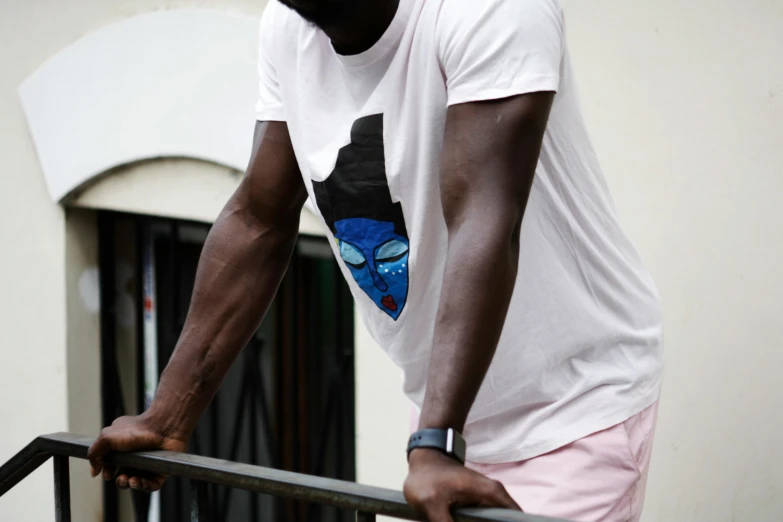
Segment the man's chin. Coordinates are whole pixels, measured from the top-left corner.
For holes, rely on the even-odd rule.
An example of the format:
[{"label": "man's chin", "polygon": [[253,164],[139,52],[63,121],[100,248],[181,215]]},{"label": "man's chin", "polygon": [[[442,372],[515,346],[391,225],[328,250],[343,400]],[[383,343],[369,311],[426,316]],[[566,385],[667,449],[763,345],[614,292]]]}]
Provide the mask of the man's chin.
[{"label": "man's chin", "polygon": [[358,3],[358,0],[277,0],[282,4],[295,11],[305,20],[321,28],[332,26],[342,21],[344,21]]}]

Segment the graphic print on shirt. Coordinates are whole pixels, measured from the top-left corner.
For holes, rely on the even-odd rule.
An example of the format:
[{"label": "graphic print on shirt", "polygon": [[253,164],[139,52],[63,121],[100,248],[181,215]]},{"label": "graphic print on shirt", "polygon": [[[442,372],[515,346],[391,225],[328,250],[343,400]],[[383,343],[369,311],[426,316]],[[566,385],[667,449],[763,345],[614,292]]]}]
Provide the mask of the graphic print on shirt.
[{"label": "graphic print on shirt", "polygon": [[336,239],[341,257],[358,285],[380,309],[396,321],[404,308],[408,293],[408,276],[409,240],[401,205],[392,201],[386,174],[383,135],[383,114],[361,117],[353,123],[350,143],[339,150],[335,168],[324,182],[313,181],[316,204]]}]

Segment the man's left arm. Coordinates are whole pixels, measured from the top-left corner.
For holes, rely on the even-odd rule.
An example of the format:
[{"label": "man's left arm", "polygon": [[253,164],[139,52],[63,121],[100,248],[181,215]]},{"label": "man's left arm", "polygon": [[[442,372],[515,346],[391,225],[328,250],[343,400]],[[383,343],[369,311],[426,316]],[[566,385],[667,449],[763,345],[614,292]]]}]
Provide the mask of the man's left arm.
[{"label": "man's left arm", "polygon": [[[516,279],[520,245],[520,229],[535,172],[554,92],[537,92],[496,100],[452,105],[448,110],[441,164],[440,186],[443,211],[448,231],[448,248],[425,398],[418,429],[433,428],[461,430],[492,360],[502,331]],[[462,505],[482,505],[520,509],[501,485],[463,467],[459,463],[436,450],[414,449],[409,456],[410,471],[405,486],[406,499],[425,514],[429,522],[451,522],[449,508]]]}]

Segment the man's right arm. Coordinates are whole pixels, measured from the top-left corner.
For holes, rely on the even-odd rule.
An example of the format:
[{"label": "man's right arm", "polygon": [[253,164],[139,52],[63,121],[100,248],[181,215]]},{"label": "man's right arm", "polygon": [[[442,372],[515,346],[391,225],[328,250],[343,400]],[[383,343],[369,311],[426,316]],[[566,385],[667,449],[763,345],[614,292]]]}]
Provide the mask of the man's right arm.
[{"label": "man's right arm", "polygon": [[[216,393],[232,363],[257,329],[272,301],[287,268],[297,238],[300,212],[306,199],[306,193],[285,122],[257,123],[251,160],[245,177],[215,222],[203,248],[197,272],[191,306],[179,340],[170,360],[162,375],[158,389],[149,410],[137,417],[123,417],[104,429],[89,452],[93,476],[102,472],[107,480],[116,476],[118,471],[104,465],[104,456],[110,451],[137,451],[155,449],[183,451],[198,420]],[[116,480],[119,487],[157,490],[163,482],[162,477],[151,477],[120,470]]]}]

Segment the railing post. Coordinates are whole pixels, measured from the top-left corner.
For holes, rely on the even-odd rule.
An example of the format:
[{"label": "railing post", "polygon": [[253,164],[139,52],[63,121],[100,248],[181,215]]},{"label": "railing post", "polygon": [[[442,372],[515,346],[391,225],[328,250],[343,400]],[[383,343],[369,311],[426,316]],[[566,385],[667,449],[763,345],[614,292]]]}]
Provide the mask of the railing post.
[{"label": "railing post", "polygon": [[208,503],[208,487],[206,483],[198,481],[191,481],[191,522],[210,522],[209,508]]},{"label": "railing post", "polygon": [[55,504],[55,518],[56,522],[71,522],[70,497],[69,462],[69,458],[65,456],[53,456],[54,466]]},{"label": "railing post", "polygon": [[[180,477],[191,480],[192,493],[191,520],[201,522],[213,522],[220,519],[220,514],[210,514],[210,505],[209,484],[240,489],[258,494],[272,495],[296,501],[321,504],[354,511],[356,522],[374,522],[377,516],[370,512],[380,512],[399,519],[419,520],[420,516],[405,500],[401,492],[325,478],[304,475],[280,470],[229,462],[195,455],[163,451],[128,454],[118,453],[113,456],[114,464],[122,468]],[[0,497],[50,458],[54,457],[55,517],[56,522],[70,522],[69,457],[86,459],[90,445],[95,439],[64,433],[41,436],[0,467]],[[555,518],[542,518],[502,509],[469,508],[459,510],[454,516],[460,520],[505,521],[530,522],[548,520],[555,522]]]}]

